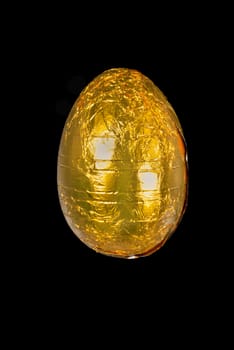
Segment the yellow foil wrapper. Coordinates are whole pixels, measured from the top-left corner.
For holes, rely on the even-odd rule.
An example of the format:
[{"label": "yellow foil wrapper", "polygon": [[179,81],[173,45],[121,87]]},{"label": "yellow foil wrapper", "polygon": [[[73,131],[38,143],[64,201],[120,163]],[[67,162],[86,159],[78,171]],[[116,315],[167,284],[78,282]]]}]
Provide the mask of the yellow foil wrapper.
[{"label": "yellow foil wrapper", "polygon": [[77,237],[88,246],[98,252],[116,257],[134,258],[151,254],[160,248],[175,230],[183,214],[187,197],[187,161],[186,148],[181,126],[175,112],[163,94],[152,81],[136,70],[118,68],[105,71],[93,80],[81,93],[74,105],[66,121],[61,139],[58,158],[58,190],[61,207],[68,224]]}]

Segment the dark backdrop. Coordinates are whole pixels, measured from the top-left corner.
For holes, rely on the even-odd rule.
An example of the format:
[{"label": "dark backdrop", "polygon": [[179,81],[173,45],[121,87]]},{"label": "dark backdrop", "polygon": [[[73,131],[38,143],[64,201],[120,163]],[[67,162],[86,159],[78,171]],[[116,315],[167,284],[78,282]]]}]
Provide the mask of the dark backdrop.
[{"label": "dark backdrop", "polygon": [[[228,254],[228,248],[232,248],[232,243],[227,243],[232,236],[232,133],[232,87],[231,66],[227,67],[232,42],[230,38],[232,19],[222,12],[219,4],[214,14],[215,2],[205,10],[204,4],[199,8],[197,4],[175,4],[181,18],[173,10],[173,5],[165,3],[166,7],[163,11],[159,9],[160,2],[152,2],[152,9],[148,4],[134,3],[128,12],[125,6],[114,2],[106,5],[102,12],[103,18],[95,12],[94,3],[89,3],[86,11],[80,11],[81,2],[71,4],[63,3],[62,16],[57,15],[59,3],[43,13],[48,17],[48,29],[36,6],[33,13],[25,12],[32,22],[38,17],[37,36],[32,33],[31,26],[26,26],[25,35],[29,40],[25,59],[19,60],[24,49],[21,37],[16,44],[9,41],[9,47],[13,47],[9,68],[2,64],[3,74],[16,66],[22,75],[22,80],[9,80],[10,84],[6,92],[13,97],[22,92],[23,109],[12,97],[8,112],[2,115],[2,120],[11,121],[9,129],[2,128],[2,155],[9,151],[9,162],[13,167],[12,172],[2,161],[2,172],[13,177],[9,188],[2,181],[2,193],[7,189],[9,202],[1,201],[10,214],[1,236],[9,236],[11,252],[5,257],[3,267],[10,283],[12,279],[15,285],[9,287],[10,301],[3,300],[10,322],[10,338],[18,341],[11,326],[16,314],[16,328],[22,325],[24,317],[39,333],[34,342],[41,338],[44,323],[48,320],[48,333],[55,329],[55,339],[59,339],[65,327],[74,327],[75,347],[79,349],[93,348],[88,342],[94,341],[98,349],[104,347],[122,349],[136,347],[165,349],[167,346],[158,346],[158,340],[175,340],[174,328],[179,338],[179,345],[184,342],[186,349],[205,347],[203,333],[208,341],[227,338],[220,333],[221,326],[231,319],[230,307],[232,298],[228,299],[233,273],[232,252]],[[58,200],[56,174],[59,142],[68,113],[83,87],[104,70],[113,67],[127,67],[137,69],[150,78],[165,94],[179,117],[188,147],[189,173],[188,206],[182,221],[173,235],[159,251],[148,257],[131,260],[112,258],[97,253],[87,247],[72,233],[63,216]],[[20,312],[10,313],[9,305],[20,304]],[[26,70],[37,88],[25,81]],[[42,104],[48,91],[49,110]],[[71,10],[75,18],[64,12],[65,8]],[[26,338],[30,337],[30,331],[24,326]],[[24,130],[24,136],[16,125],[15,120]],[[15,192],[19,187],[22,191],[18,196]],[[7,270],[8,265],[13,267],[13,272]],[[20,140],[13,138],[12,130]],[[26,308],[32,313],[26,316]],[[29,111],[28,119],[23,115]],[[18,16],[24,26],[22,16]],[[70,346],[60,346],[66,350]],[[5,254],[4,243],[1,248]]]}]

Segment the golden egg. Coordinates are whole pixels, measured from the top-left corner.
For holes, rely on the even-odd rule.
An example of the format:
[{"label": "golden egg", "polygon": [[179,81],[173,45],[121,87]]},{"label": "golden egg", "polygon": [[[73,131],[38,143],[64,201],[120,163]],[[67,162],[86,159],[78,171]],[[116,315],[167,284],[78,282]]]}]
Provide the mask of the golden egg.
[{"label": "golden egg", "polygon": [[184,212],[187,195],[187,159],[185,142],[180,124],[174,110],[158,87],[148,78],[138,71],[124,68],[118,68],[105,71],[94,79],[81,93],[74,105],[66,121],[61,139],[58,158],[58,171],[57,175],[59,199],[63,213],[68,224],[77,237],[89,247],[100,253],[116,257],[133,258],[149,255],[159,249],[176,229]]}]

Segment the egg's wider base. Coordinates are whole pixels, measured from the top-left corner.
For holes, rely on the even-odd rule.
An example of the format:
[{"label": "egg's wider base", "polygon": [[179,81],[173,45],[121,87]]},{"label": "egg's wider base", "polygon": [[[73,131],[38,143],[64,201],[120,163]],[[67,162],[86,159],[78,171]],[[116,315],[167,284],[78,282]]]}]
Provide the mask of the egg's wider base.
[{"label": "egg's wider base", "polygon": [[131,258],[148,255],[160,248],[176,228],[184,211],[187,192],[187,173],[186,150],[181,126],[173,109],[159,89],[145,76],[134,70],[120,68],[106,71],[93,80],[82,92],[72,108],[65,125],[60,145],[58,161],[58,189],[61,207],[68,224],[73,231],[86,245],[100,253],[118,257]]}]

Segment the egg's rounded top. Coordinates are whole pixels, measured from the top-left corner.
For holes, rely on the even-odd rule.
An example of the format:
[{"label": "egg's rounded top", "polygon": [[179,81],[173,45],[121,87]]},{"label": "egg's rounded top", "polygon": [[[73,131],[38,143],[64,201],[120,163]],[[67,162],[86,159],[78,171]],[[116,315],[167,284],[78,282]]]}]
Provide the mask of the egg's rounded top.
[{"label": "egg's rounded top", "polygon": [[84,88],[79,97],[77,103],[82,105],[91,102],[96,104],[105,103],[107,104],[113,102],[125,107],[132,111],[135,109],[144,107],[145,109],[156,108],[160,111],[166,113],[161,115],[168,120],[165,121],[170,124],[172,120],[183,135],[181,126],[176,114],[164,95],[160,89],[147,77],[140,72],[134,69],[124,68],[112,68],[103,72],[96,77]]},{"label": "egg's rounded top", "polygon": [[85,87],[76,101],[65,124],[60,144],[58,162],[58,189],[61,206],[65,217],[73,232],[87,245],[98,252],[109,255],[128,258],[147,255],[160,248],[176,228],[184,212],[187,192],[187,172],[186,149],[182,129],[175,112],[160,89],[148,78],[138,71],[126,68],[114,68],[103,72]]}]

